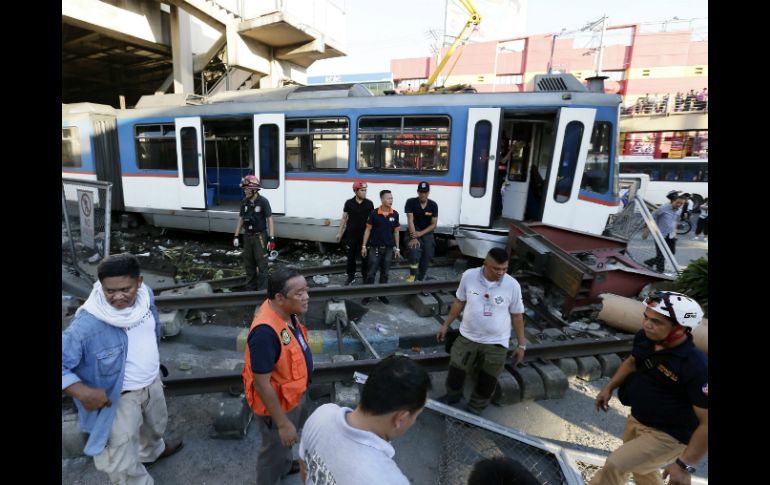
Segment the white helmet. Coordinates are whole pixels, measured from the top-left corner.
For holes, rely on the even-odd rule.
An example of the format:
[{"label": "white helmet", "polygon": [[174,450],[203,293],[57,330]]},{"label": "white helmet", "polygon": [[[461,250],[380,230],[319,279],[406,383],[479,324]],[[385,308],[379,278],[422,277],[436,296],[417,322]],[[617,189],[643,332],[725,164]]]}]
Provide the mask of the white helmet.
[{"label": "white helmet", "polygon": [[684,327],[693,328],[700,324],[704,314],[700,305],[693,299],[681,293],[669,291],[657,291],[646,298],[644,302],[648,307],[661,314],[670,318],[676,323]]}]

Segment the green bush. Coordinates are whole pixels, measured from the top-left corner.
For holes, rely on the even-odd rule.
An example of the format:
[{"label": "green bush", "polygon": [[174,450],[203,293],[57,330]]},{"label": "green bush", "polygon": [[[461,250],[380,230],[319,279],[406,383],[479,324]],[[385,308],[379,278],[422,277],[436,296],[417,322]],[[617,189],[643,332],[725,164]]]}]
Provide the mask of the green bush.
[{"label": "green bush", "polygon": [[708,316],[708,254],[696,260],[690,262],[686,268],[679,276],[675,282],[676,291],[683,293],[695,299],[702,307],[706,316]]}]

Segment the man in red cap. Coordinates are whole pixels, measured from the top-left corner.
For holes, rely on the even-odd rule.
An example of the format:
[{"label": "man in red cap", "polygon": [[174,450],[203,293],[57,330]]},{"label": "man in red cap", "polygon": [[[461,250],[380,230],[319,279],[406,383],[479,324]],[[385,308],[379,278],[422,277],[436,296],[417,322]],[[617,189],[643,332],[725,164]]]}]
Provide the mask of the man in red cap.
[{"label": "man in red cap", "polygon": [[357,181],[353,183],[354,197],[345,202],[338,232],[336,236],[336,242],[344,241],[347,248],[347,276],[346,285],[350,285],[355,280],[356,266],[356,258],[361,259],[361,268],[362,278],[365,282],[368,272],[366,260],[361,254],[361,248],[367,219],[374,209],[372,201],[366,198],[367,190],[367,182]]}]

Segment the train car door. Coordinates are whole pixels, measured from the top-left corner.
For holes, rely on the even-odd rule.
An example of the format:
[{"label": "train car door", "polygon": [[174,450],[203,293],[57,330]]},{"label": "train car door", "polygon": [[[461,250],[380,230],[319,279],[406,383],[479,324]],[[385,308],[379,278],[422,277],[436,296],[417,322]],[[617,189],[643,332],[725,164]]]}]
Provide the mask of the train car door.
[{"label": "train car door", "polygon": [[581,221],[575,219],[575,208],[578,201],[579,189],[583,174],[593,126],[596,110],[585,108],[560,108],[553,158],[548,174],[542,222],[562,227],[581,230]]},{"label": "train car door", "polygon": [[260,180],[262,187],[260,194],[268,199],[273,213],[284,214],[286,210],[285,201],[285,117],[283,113],[264,114],[254,115],[255,174]]},{"label": "train car door", "polygon": [[501,108],[470,108],[468,115],[461,204],[460,223],[469,225],[484,226],[490,226],[495,176],[497,168],[496,158],[498,134],[501,116]]},{"label": "train car door", "polygon": [[510,154],[507,161],[505,180],[503,181],[502,210],[503,217],[516,220],[523,220],[527,201],[530,168],[536,145],[536,138],[542,126],[533,122],[513,121],[512,134],[509,150]]},{"label": "train car door", "polygon": [[176,135],[176,145],[179,180],[179,204],[182,209],[206,209],[205,191],[206,184],[203,166],[203,148],[201,134],[201,117],[175,118]]}]

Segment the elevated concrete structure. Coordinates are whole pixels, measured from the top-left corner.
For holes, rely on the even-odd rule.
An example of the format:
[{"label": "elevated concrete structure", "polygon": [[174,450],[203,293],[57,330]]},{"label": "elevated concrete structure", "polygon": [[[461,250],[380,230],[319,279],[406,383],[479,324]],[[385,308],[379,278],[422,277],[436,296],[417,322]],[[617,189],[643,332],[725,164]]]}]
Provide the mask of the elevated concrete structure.
[{"label": "elevated concrete structure", "polygon": [[227,0],[62,0],[63,43],[62,47],[63,103],[90,101],[120,107],[133,106],[142,94],[167,93],[173,85],[174,93],[207,95],[228,90],[275,87],[291,84],[307,84],[306,68],[317,60],[346,55],[344,46],[345,12],[329,1],[287,0],[244,2]]}]

